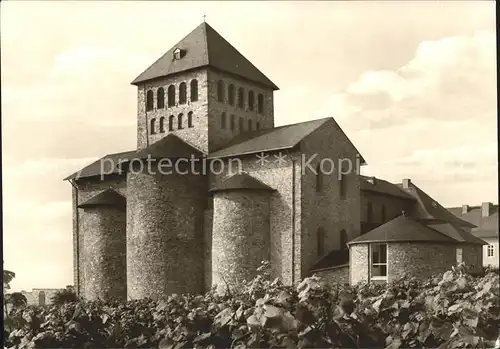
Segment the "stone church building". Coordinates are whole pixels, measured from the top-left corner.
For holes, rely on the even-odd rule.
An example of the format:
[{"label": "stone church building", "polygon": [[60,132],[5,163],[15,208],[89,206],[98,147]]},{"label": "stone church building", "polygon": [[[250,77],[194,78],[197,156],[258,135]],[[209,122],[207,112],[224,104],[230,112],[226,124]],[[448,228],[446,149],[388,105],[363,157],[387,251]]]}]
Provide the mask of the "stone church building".
[{"label": "stone church building", "polygon": [[[262,260],[270,261],[273,277],[279,277],[285,284],[293,284],[316,269],[335,267],[334,263],[322,263],[345,255],[347,243],[360,237],[362,231],[362,191],[358,169],[366,162],[332,117],[275,127],[273,95],[279,88],[204,21],[136,78],[132,83],[137,89],[137,149],[104,157],[66,178],[73,186],[73,229],[74,283],[77,294],[88,299],[103,298],[132,299],[161,296],[173,293],[201,293],[216,285],[225,286],[252,279]],[[387,220],[395,218],[402,210],[398,206]],[[401,202],[413,202],[403,196]]]},{"label": "stone church building", "polygon": [[[286,283],[292,283],[308,274],[309,268],[318,261],[317,247],[319,242],[324,253],[340,248],[341,239],[348,240],[360,235],[359,217],[360,193],[355,167],[364,164],[364,160],[332,117],[279,127],[274,122],[273,95],[278,87],[204,21],[131,82],[137,87],[137,150],[108,155],[68,177],[73,187],[73,228],[75,289],[84,298],[131,298],[154,297],[167,293],[202,292],[216,285],[251,279],[262,260],[270,260],[274,277],[279,277]],[[342,161],[352,165],[339,176],[332,168]],[[175,171],[161,170],[169,160]],[[329,159],[323,166],[319,166],[322,159]]]}]

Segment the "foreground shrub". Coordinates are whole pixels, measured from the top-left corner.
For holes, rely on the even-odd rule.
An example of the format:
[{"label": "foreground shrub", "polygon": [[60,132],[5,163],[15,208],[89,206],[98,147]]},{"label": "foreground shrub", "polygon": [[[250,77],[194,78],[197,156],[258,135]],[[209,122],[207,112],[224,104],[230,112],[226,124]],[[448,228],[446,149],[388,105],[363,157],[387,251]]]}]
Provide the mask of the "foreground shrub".
[{"label": "foreground shrub", "polygon": [[76,302],[78,301],[78,298],[75,292],[69,289],[65,289],[56,292],[51,299],[51,304],[57,305],[60,306],[67,303]]},{"label": "foreground shrub", "polygon": [[124,303],[102,302],[75,302],[39,307],[29,306],[16,312],[18,328],[10,334],[8,346],[23,348],[260,348],[452,348],[480,348],[493,347],[500,326],[499,277],[496,272],[480,277],[473,277],[460,267],[424,282],[405,279],[386,285],[363,284],[355,286],[327,285],[317,276],[305,279],[296,288],[285,286],[278,280],[270,281],[264,267],[260,276],[236,290],[223,295],[213,292],[202,295],[173,295],[161,300],[135,300]]}]

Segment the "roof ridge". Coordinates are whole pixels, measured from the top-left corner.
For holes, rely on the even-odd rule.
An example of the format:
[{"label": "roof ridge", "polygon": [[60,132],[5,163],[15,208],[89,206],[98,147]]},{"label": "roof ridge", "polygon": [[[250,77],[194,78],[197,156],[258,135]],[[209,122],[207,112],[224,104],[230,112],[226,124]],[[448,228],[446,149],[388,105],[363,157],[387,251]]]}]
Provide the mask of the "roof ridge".
[{"label": "roof ridge", "polygon": [[332,121],[333,119],[333,117],[326,117],[328,118],[317,119],[312,121],[318,121],[316,122],[323,121],[313,129],[308,132],[306,132],[302,138],[293,145],[296,146],[304,140],[304,139],[317,130],[327,122],[331,119]]}]

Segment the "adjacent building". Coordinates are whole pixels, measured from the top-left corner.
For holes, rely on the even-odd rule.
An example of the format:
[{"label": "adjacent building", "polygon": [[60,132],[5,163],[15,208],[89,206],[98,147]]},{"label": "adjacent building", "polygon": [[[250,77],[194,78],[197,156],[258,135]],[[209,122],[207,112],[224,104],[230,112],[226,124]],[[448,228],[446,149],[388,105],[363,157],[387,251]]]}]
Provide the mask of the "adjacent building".
[{"label": "adjacent building", "polygon": [[333,251],[311,268],[311,273],[318,273],[328,280],[353,284],[360,282],[388,282],[406,276],[424,279],[435,274],[449,270],[452,266],[462,262],[466,263],[474,274],[481,272],[483,263],[483,247],[487,243],[469,232],[475,225],[452,214],[435,200],[408,179],[403,179],[401,183],[395,184],[373,177],[360,176],[361,202],[361,219],[362,235],[348,242],[348,250]]},{"label": "adjacent building", "polygon": [[489,202],[484,202],[479,206],[474,206],[464,205],[461,207],[454,207],[447,209],[457,217],[474,225],[470,230],[473,235],[483,240],[487,243],[483,247],[483,265],[498,267],[499,265],[499,237],[498,222],[499,218],[498,209],[498,205],[495,205]]},{"label": "adjacent building", "polygon": [[[26,291],[24,290],[20,292],[26,297],[28,305],[50,305],[52,301],[53,296],[57,293],[65,290],[65,289],[47,288],[33,288],[32,291]],[[73,290],[73,286],[67,286],[66,285],[66,290]]]},{"label": "adjacent building", "polygon": [[[354,283],[363,280],[388,281],[407,273],[421,276],[446,269],[461,256],[475,255],[484,242],[464,231],[475,225],[453,215],[407,179],[397,185],[371,177],[359,176],[359,170],[366,162],[333,117],[276,127],[274,115],[274,93],[279,88],[210,26],[204,22],[176,44],[131,82],[137,90],[137,147],[128,151],[107,155],[67,177],[73,189],[73,235],[74,281],[77,294],[87,299],[124,299],[156,298],[175,293],[202,293],[213,286],[227,287],[252,278],[263,259],[271,262],[272,276],[280,278],[285,284],[294,284],[315,271],[338,281]],[[435,253],[442,257],[423,268],[409,268]],[[480,252],[473,260],[478,265],[483,264]]]}]

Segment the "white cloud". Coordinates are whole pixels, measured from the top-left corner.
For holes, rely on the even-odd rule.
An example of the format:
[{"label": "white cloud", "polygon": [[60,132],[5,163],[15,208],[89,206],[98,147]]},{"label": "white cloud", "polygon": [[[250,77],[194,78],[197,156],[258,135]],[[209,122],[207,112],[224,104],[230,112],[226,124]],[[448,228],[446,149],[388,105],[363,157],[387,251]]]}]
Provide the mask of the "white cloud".
[{"label": "white cloud", "polygon": [[496,36],[494,32],[482,31],[469,36],[459,36],[433,41],[425,41],[420,44],[413,59],[398,70],[370,71],[366,72],[356,81],[347,86],[343,92],[333,95],[318,114],[326,114],[334,116],[341,124],[351,130],[357,130],[381,128],[408,123],[418,119],[448,120],[453,121],[473,118],[490,119],[496,115]]},{"label": "white cloud", "polygon": [[362,74],[357,81],[349,84],[342,92],[332,95],[318,115],[332,115],[346,132],[368,162],[362,173],[398,182],[403,178],[412,178],[417,183],[424,183],[426,191],[444,204],[454,205],[468,202],[497,201],[497,166],[496,77],[496,37],[494,32],[482,31],[466,36],[458,36],[423,42],[419,45],[413,58],[399,69],[391,70],[369,71]]}]

